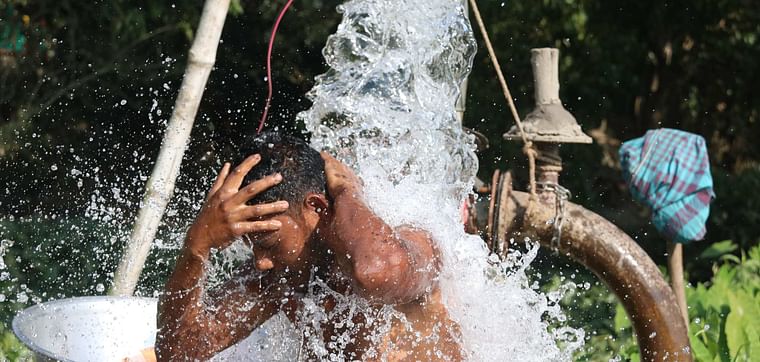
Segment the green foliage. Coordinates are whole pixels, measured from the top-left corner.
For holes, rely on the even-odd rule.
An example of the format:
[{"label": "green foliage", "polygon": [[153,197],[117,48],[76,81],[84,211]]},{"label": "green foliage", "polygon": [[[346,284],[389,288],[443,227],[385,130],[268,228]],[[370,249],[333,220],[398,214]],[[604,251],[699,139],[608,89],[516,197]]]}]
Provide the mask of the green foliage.
[{"label": "green foliage", "polygon": [[730,240],[723,240],[725,241],[718,242],[711,245],[701,253],[699,257],[703,259],[711,260],[719,258],[733,257],[732,253],[739,247]]},{"label": "green foliage", "polygon": [[118,240],[118,230],[104,224],[100,224],[84,218],[48,220],[36,218],[23,220],[0,220],[0,235],[2,235],[2,263],[0,272],[0,292],[3,296],[4,302],[0,304],[0,324],[9,325],[16,312],[34,303],[47,300],[74,296],[102,294],[103,290],[98,291],[98,285],[108,286],[108,276],[115,267],[115,256],[119,253],[120,243],[102,242],[106,240]]},{"label": "green foliage", "polygon": [[[48,300],[79,296],[104,295],[109,288],[128,229],[110,224],[106,221],[80,217],[54,219],[28,218],[20,220],[0,219],[0,297],[0,326],[9,326],[14,315],[23,308]],[[175,248],[156,248],[151,254],[141,277],[138,295],[153,296],[155,292],[162,289],[164,281],[173,267]],[[172,224],[158,233],[158,239],[173,240],[179,237]]]},{"label": "green foliage", "polygon": [[11,331],[7,330],[0,324],[0,361],[6,361],[23,362],[32,361],[32,354],[15,336]]},{"label": "green foliage", "polygon": [[[575,361],[609,361],[619,357],[625,358],[632,361],[638,361],[639,351],[627,314],[612,293],[594,275],[587,271],[576,270],[573,274],[572,281],[579,286],[562,299],[561,304],[568,318],[568,322],[571,326],[584,329],[586,335],[585,346],[577,352],[573,359]],[[560,279],[555,276],[544,286],[545,290],[555,289],[560,283]],[[589,288],[580,287],[584,285]]]},{"label": "green foliage", "polygon": [[690,307],[691,330],[691,343],[696,358],[701,361],[748,361],[760,355],[760,246],[756,246],[743,256],[738,264],[731,260],[726,260],[715,266],[715,275],[710,283],[700,284],[687,290],[687,300]]},{"label": "green foliage", "polygon": [[[46,52],[32,46],[20,53],[0,56],[0,184],[7,186],[0,204],[0,215],[24,216],[52,210],[81,213],[92,192],[92,177],[86,177],[81,188],[69,177],[50,171],[54,163],[61,170],[92,168],[111,171],[104,181],[125,183],[149,172],[181,81],[190,42],[203,2],[186,0],[138,4],[124,0],[82,3],[75,1],[31,1],[0,2],[0,24],[28,16],[31,20],[24,33],[28,44],[46,44]],[[200,166],[183,169],[183,175],[198,180],[198,170],[213,167],[219,153],[224,153],[255,129],[254,121],[260,117],[266,92],[264,64],[269,31],[282,3],[278,1],[248,2],[235,0],[226,21],[214,71],[211,76],[200,107],[186,161]],[[269,123],[294,133],[294,114],[308,106],[304,96],[315,76],[325,70],[320,50],[340,16],[335,10],[338,1],[297,1],[282,23],[273,55],[273,75],[276,85]],[[129,202],[138,203],[140,194],[130,194]],[[5,9],[14,8],[7,20]]]}]

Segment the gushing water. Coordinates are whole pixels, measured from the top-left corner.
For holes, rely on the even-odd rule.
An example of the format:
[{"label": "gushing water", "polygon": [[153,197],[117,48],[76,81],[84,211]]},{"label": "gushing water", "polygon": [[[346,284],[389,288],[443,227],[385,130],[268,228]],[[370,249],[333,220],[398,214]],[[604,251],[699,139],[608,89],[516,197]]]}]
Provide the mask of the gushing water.
[{"label": "gushing water", "polygon": [[460,83],[469,73],[476,46],[470,26],[460,1],[448,0],[352,0],[339,7],[344,18],[336,33],[329,38],[323,54],[331,70],[321,76],[309,94],[314,107],[299,115],[312,135],[312,143],[316,148],[328,150],[352,166],[364,181],[367,203],[391,226],[414,225],[430,231],[439,245],[444,267],[439,281],[449,313],[462,326],[463,344],[471,360],[570,360],[573,352],[583,344],[583,331],[569,328],[549,329],[551,321],[564,321],[564,315],[557,305],[556,297],[550,298],[529,287],[525,270],[536,255],[537,246],[531,246],[525,255],[503,262],[489,263],[488,253],[481,239],[464,233],[459,214],[460,207],[472,184],[478,166],[472,138],[464,133],[455,116],[454,109]]}]

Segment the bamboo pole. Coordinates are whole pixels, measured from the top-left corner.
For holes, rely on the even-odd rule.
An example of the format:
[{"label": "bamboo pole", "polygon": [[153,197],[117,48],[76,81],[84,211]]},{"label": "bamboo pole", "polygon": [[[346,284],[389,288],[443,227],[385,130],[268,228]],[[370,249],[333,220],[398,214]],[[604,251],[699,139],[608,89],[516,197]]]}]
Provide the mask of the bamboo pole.
[{"label": "bamboo pole", "polygon": [[109,294],[123,296],[133,294],[148,255],[162,216],[173,193],[184,152],[187,147],[191,131],[201,98],[216,57],[217,48],[229,6],[230,0],[206,0],[203,9],[196,34],[189,52],[188,63],[170,121],[167,127],[163,142],[151,176],[146,185],[146,190],[140,210],[124,254],[116,271],[113,288]]}]

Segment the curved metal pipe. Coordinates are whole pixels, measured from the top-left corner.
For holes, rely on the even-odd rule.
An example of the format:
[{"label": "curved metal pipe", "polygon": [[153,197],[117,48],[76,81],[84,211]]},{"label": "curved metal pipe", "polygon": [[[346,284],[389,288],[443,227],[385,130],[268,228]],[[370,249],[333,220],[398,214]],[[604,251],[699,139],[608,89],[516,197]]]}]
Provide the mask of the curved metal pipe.
[{"label": "curved metal pipe", "polygon": [[[674,293],[654,263],[635,241],[608,220],[578,205],[568,202],[559,250],[593,271],[616,295],[622,303],[631,319],[639,344],[642,361],[692,361],[692,356],[686,326],[679,310]],[[551,221],[554,217],[554,209],[536,201],[530,202],[530,194],[523,192],[513,191],[505,208],[515,215],[509,230],[519,230],[521,236],[532,236],[545,246],[549,247],[554,230]]]}]

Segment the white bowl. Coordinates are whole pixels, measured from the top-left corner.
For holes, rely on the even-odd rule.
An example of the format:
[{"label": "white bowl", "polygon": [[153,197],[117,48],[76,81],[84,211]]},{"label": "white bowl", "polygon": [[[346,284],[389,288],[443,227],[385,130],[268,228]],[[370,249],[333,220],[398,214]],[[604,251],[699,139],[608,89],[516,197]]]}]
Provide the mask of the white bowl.
[{"label": "white bowl", "polygon": [[121,361],[126,357],[139,355],[141,350],[153,346],[155,341],[157,300],[153,298],[96,296],[94,297],[79,297],[53,301],[35,305],[20,312],[13,320],[12,327],[16,336],[34,352],[36,360],[47,361],[57,360],[82,362],[93,361]]}]

